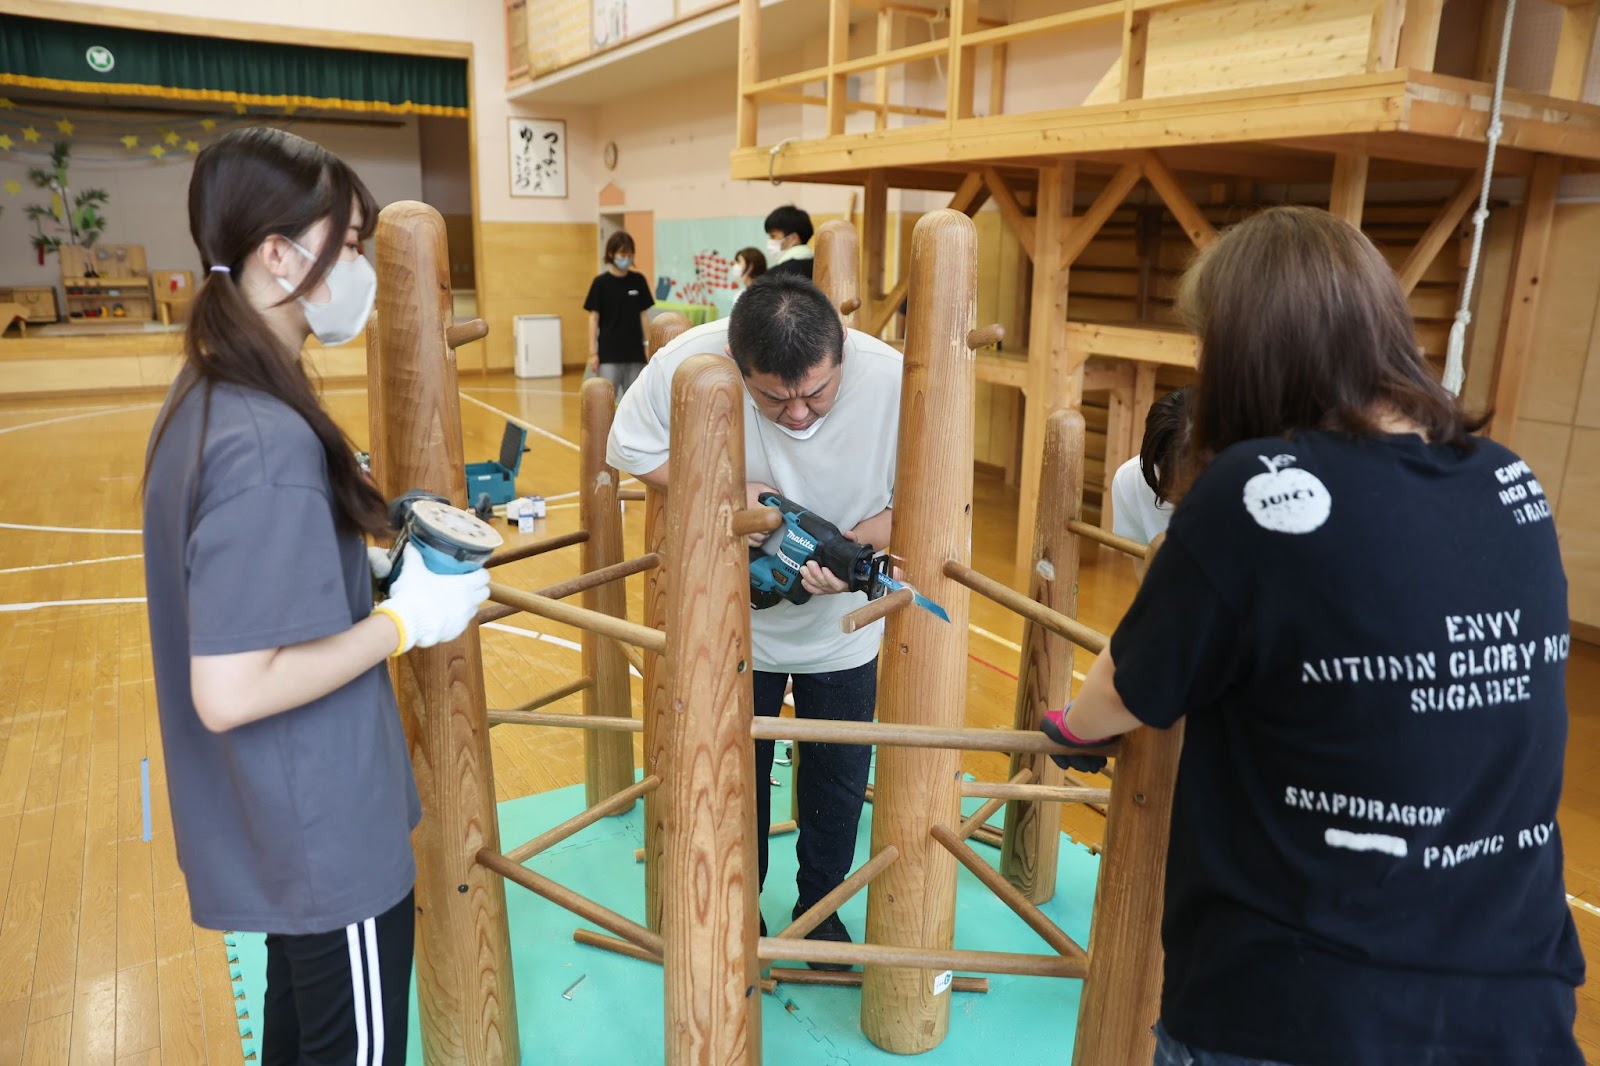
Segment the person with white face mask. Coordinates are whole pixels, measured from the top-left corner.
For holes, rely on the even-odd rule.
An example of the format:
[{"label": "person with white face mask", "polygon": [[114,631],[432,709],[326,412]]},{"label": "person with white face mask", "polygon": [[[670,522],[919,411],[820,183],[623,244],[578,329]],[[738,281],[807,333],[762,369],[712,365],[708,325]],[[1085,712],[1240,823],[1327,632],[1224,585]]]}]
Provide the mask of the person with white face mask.
[{"label": "person with white face mask", "polygon": [[814,232],[812,221],[807,212],[792,204],[777,208],[768,215],[764,223],[768,238],[766,257],[768,272],[793,274],[809,279],[813,277],[814,253],[809,244]]},{"label": "person with white face mask", "polygon": [[[775,490],[843,529],[851,539],[885,549],[891,538],[902,363],[899,353],[875,337],[846,328],[825,295],[803,277],[770,271],[746,289],[728,318],[689,330],[656,354],[618,409],[608,445],[608,462],[656,487],[668,486],[672,378],[686,359],[708,353],[730,356],[741,370],[747,398],[744,426],[748,505],[754,507],[759,494]],[[868,722],[875,711],[877,654],[882,637],[881,621],[847,635],[838,627],[841,617],[866,601],[814,562],[807,565],[801,584],[813,597],[803,605],[785,601],[752,613],[755,713],[776,716],[791,678],[796,714],[801,717]],[[871,752],[865,746],[808,744],[800,761],[797,899],[792,914],[799,915],[839,884],[851,867]],[[760,876],[766,878],[770,791],[758,788],[757,832]],[[850,935],[835,915],[809,935],[816,939],[848,941]],[[773,756],[773,742],[756,743],[756,780],[767,781]]]},{"label": "person with white face mask", "polygon": [[744,247],[735,254],[733,268],[733,280],[738,286],[733,295],[733,303],[754,282],[766,273],[767,267],[766,258],[761,251],[753,247]]},{"label": "person with white face mask", "polygon": [[583,305],[589,316],[589,372],[604,377],[613,384],[616,398],[620,401],[645,365],[645,338],[648,331],[648,310],[654,303],[648,280],[633,268],[635,248],[634,239],[626,231],[618,231],[609,238],[605,247],[605,270],[594,279]]},{"label": "person with white face mask", "polygon": [[318,145],[283,131],[258,127],[231,131],[197,155],[189,193],[190,228],[206,270],[185,331],[185,360],[151,435],[143,488],[143,546],[151,652],[174,833],[194,923],[213,929],[254,929],[268,933],[262,1066],[359,1060],[392,1066],[405,1062],[414,928],[412,831],[421,819],[418,795],[385,660],[396,654],[459,637],[487,596],[487,574],[434,574],[412,553],[383,603],[373,605],[373,568],[364,534],[387,535],[386,503],[357,464],[353,445],[323,407],[300,359],[310,335],[326,345],[342,344],[362,332],[374,306],[377,280],[361,246],[376,224],[377,204],[351,168]]}]

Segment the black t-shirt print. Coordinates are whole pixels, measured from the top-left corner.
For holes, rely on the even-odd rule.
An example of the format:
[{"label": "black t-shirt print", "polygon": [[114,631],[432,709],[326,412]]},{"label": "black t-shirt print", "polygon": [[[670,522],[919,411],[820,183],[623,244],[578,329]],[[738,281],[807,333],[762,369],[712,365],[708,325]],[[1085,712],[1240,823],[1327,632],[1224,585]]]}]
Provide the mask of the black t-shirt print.
[{"label": "black t-shirt print", "polygon": [[1159,728],[1186,716],[1166,878],[1163,1020],[1176,1038],[1204,1050],[1306,1065],[1580,1064],[1571,1026],[1584,966],[1564,892],[1557,810],[1565,747],[1566,584],[1549,509],[1528,465],[1487,439],[1467,453],[1410,435],[1366,439],[1315,432],[1236,445],[1215,459],[1174,514],[1166,542],[1112,641],[1116,688],[1134,715]]},{"label": "black t-shirt print", "polygon": [[599,313],[598,352],[601,363],[641,363],[645,361],[643,346],[645,337],[639,315],[655,303],[643,274],[631,271],[619,277],[608,270],[597,276],[592,283],[583,306],[585,311]]}]

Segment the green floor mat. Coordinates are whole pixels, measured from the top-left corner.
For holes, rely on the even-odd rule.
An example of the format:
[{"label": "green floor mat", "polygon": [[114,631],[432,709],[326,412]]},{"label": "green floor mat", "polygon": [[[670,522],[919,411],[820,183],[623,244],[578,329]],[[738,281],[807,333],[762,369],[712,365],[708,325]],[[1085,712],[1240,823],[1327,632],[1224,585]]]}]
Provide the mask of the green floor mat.
[{"label": "green floor mat", "polygon": [[[524,1066],[588,1066],[660,1063],[663,1037],[662,983],[659,967],[573,943],[572,930],[584,922],[516,885],[506,887]],[[949,1038],[917,1061],[932,1063],[1006,1062],[1010,1066],[1069,1062],[1081,983],[1075,980],[992,975],[988,994],[954,993]],[[763,1060],[770,1066],[866,1066],[907,1061],[872,1045],[859,1030],[860,990],[786,985],[763,998]],[[642,843],[643,803],[627,815],[606,819],[531,861],[529,867],[636,920],[642,920],[642,869],[632,854]],[[959,870],[955,947],[1047,954],[1044,943],[966,870]],[[1058,863],[1058,892],[1042,909],[1078,942],[1086,944],[1098,859],[1082,847],[1063,840]],[[582,785],[505,802],[499,806],[502,843],[508,849],[583,809]],[[246,1057],[257,1049],[265,974],[264,938],[242,933],[231,936],[238,962],[230,965],[244,994],[240,1024]],[[786,924],[794,901],[794,834],[774,838],[762,910],[774,932]],[[862,892],[839,912],[857,940],[864,934],[866,893]],[[785,818],[789,809],[788,770],[779,766],[773,802],[774,820]],[[858,837],[857,865],[867,859],[872,807],[867,805]],[[421,1065],[420,1041],[414,1007],[408,1062]],[[998,851],[980,844],[974,850],[997,864]],[[569,1001],[561,995],[582,976]]]}]

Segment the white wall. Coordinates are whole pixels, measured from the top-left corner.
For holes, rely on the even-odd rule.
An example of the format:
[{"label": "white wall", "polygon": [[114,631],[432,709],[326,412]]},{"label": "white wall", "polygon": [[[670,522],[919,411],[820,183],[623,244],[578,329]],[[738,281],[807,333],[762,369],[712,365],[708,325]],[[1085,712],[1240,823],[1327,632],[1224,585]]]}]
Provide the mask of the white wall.
[{"label": "white wall", "polygon": [[[66,112],[80,128],[97,130],[92,136],[76,135],[69,176],[73,190],[97,187],[105,189],[110,197],[102,212],[110,223],[100,240],[105,243],[144,245],[151,269],[199,269],[199,261],[189,233],[186,198],[193,160],[185,151],[161,159],[128,158],[105,121],[130,122],[125,112]],[[380,204],[423,196],[416,119],[396,119],[384,125],[284,121],[284,127],[319,143],[346,160],[370,187]],[[53,285],[61,274],[55,256],[48,256],[42,267],[28,241],[35,229],[22,210],[28,203],[47,202],[47,195],[27,182],[27,169],[47,164],[48,143],[40,142],[45,152],[22,156],[18,149],[0,156],[0,182],[13,179],[23,182],[23,193],[5,199],[6,210],[0,214],[0,285]],[[141,123],[148,128],[160,124],[154,118]]]}]

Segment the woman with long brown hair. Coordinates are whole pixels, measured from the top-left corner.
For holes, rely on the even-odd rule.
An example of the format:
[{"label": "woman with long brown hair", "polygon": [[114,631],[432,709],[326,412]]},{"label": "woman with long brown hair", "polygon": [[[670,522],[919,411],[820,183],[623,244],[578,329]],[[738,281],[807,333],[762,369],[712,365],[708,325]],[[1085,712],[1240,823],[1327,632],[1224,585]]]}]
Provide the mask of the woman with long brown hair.
[{"label": "woman with long brown hair", "polygon": [[276,129],[235,130],[198,154],[189,191],[190,228],[206,271],[185,337],[186,360],[153,430],[144,477],[144,549],[152,655],[173,827],[194,921],[207,928],[265,931],[268,954],[262,1062],[271,1066],[310,1063],[398,1064],[405,1062],[415,871],[408,835],[421,814],[385,659],[461,634],[486,596],[487,574],[434,575],[410,546],[387,599],[374,608],[366,535],[386,529],[384,502],[356,463],[352,445],[322,406],[301,362],[301,347],[313,333],[324,344],[344,343],[363,330],[374,303],[376,279],[361,249],[375,222],[374,198],[345,163],[313,143]]},{"label": "woman with long brown hair", "polygon": [[[1270,208],[1222,234],[1186,273],[1180,301],[1201,343],[1191,442],[1197,473],[1132,605],[1069,708],[1046,717],[1045,732],[1074,747],[1139,728],[1185,725],[1165,882],[1165,975],[1157,1041],[1157,1066],[1431,1066],[1583,1063],[1571,1029],[1584,965],[1565,897],[1557,814],[1565,740],[1566,584],[1548,506],[1527,464],[1499,444],[1481,437],[1420,356],[1407,303],[1387,262],[1356,228],[1318,209]],[[1076,755],[1061,761],[1088,770],[1104,761]]]}]

